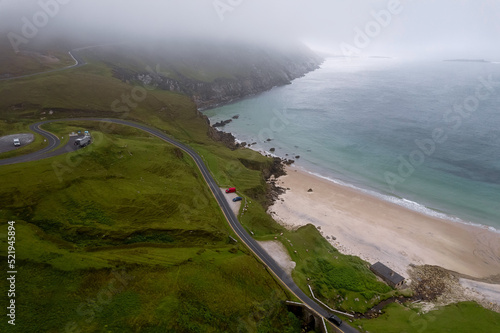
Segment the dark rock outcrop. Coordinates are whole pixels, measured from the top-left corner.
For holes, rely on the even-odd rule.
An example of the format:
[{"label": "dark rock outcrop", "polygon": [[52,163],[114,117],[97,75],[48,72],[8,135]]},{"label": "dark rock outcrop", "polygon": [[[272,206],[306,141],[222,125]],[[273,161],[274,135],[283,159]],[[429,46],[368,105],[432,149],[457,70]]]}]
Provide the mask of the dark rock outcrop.
[{"label": "dark rock outcrop", "polygon": [[266,179],[270,179],[272,175],[275,178],[286,175],[286,173],[284,165],[282,160],[278,157],[274,157],[271,165],[263,171],[263,174]]},{"label": "dark rock outcrop", "polygon": [[217,122],[211,126],[215,127],[222,127],[224,126],[232,121],[232,119],[227,119],[229,120],[219,121],[221,122]]},{"label": "dark rock outcrop", "polygon": [[229,148],[233,150],[237,148],[240,146],[236,143],[235,138],[231,133],[228,133],[220,131],[210,126],[209,131],[209,136],[213,139],[217,141],[219,141],[223,143]]}]

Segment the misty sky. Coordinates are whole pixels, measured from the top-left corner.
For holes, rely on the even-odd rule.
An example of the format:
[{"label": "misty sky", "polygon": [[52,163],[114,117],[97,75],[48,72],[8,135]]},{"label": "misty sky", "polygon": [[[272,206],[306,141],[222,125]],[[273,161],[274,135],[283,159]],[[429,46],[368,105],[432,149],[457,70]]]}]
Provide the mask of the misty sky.
[{"label": "misty sky", "polygon": [[[133,37],[193,36],[204,38],[277,41],[297,38],[316,49],[327,50],[337,54],[350,53],[357,55],[378,55],[408,57],[464,57],[500,60],[500,47],[498,41],[500,34],[500,1],[494,0],[331,0],[100,0],[0,0],[0,27],[2,38],[7,39],[9,31],[22,36],[23,17],[32,23],[37,16],[41,26],[33,40],[63,34],[76,40],[82,36],[89,40],[97,36],[101,39],[122,40]],[[43,10],[41,4],[49,4],[52,16],[44,23],[43,14],[36,16]],[[383,15],[378,24],[372,13],[389,13],[389,17]],[[359,31],[365,34],[368,27],[370,36],[359,36]],[[397,9],[390,13],[390,8]],[[59,8],[53,7],[57,2]]]}]

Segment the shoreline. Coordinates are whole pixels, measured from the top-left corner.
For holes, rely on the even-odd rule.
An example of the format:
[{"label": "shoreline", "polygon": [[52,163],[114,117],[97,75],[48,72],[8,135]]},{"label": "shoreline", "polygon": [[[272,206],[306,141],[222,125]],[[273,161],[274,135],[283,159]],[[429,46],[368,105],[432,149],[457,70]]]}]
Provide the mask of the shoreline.
[{"label": "shoreline", "polygon": [[[437,210],[416,202],[407,199],[403,197],[380,193],[375,190],[367,189],[346,183],[342,181],[333,179],[329,177],[313,172],[301,167],[295,166],[294,167],[301,171],[318,178],[323,179],[328,182],[334,184],[344,187],[350,188],[355,191],[359,191],[371,197],[394,204],[403,208],[423,215],[427,217],[435,218],[446,221],[479,228],[500,234],[500,230],[493,226],[476,222],[468,221],[449,213]],[[406,207],[403,203],[407,204]]]},{"label": "shoreline", "polygon": [[[411,208],[388,199],[387,195],[329,178],[289,163],[282,157],[250,145],[245,147],[253,150],[265,156],[279,158],[287,175],[273,179],[276,186],[286,189],[285,193],[275,193],[278,198],[268,209],[268,214],[279,223],[291,229],[310,224],[320,227],[321,234],[342,253],[356,256],[372,264],[377,261],[381,261],[406,278],[410,278],[407,271],[412,265],[435,265],[456,273],[462,278],[489,283],[500,284],[500,230],[488,225],[466,221],[454,216],[441,212],[431,214]],[[343,235],[339,239],[332,228],[336,224],[328,224],[325,219],[344,215],[353,218],[353,207],[345,206],[332,211],[328,204],[328,196],[326,192],[320,202],[307,201],[308,197],[314,195],[314,191],[310,194],[304,184],[300,184],[303,193],[296,195],[286,179],[292,174],[299,174],[302,179],[299,183],[304,183],[304,179],[326,188],[343,197],[345,205],[348,196],[353,201],[367,202],[373,205],[380,206],[375,215],[378,221],[374,222],[371,218],[359,216],[354,232],[357,236],[347,235],[345,222],[338,225]],[[409,251],[399,250],[392,243],[392,255],[382,248],[388,245],[387,241],[371,241],[364,227],[369,229],[380,228],[394,238],[397,242],[403,250],[410,244]],[[390,208],[393,220],[380,224],[380,207]],[[323,216],[315,216],[311,214],[310,207],[322,206]],[[416,230],[422,227],[428,228],[429,240]],[[395,217],[406,218],[402,226],[394,222]],[[433,210],[421,204],[406,200],[410,203],[429,211]],[[373,230],[380,238],[384,238],[384,233],[379,230]],[[418,248],[414,241],[420,241],[425,248]],[[422,225],[408,223],[407,218],[414,222],[418,220]],[[291,207],[304,207],[303,211],[297,211]],[[239,141],[232,132],[220,132],[233,134],[235,144]],[[418,236],[418,240],[408,236],[413,233]],[[288,206],[285,210],[276,208],[283,205]],[[441,239],[446,246],[442,246],[436,239]],[[400,201],[406,199],[394,197]]]},{"label": "shoreline", "polygon": [[[269,206],[267,212],[274,220],[288,228],[293,229],[309,224],[314,225],[331,244],[342,253],[358,257],[372,264],[379,261],[405,277],[410,285],[411,277],[419,278],[408,270],[415,266],[422,266],[417,269],[429,269],[426,265],[441,267],[450,273],[455,282],[450,288],[458,292],[443,303],[442,299],[433,305],[443,305],[464,301],[475,301],[484,307],[500,313],[500,228],[488,224],[461,218],[414,201],[333,179],[294,165],[287,159],[252,143],[240,145],[244,140],[240,140],[236,133],[211,126],[210,119],[205,115],[212,130],[230,135],[233,149],[244,147],[255,151],[265,156],[279,159],[287,175],[266,179],[271,185],[286,189],[285,193],[271,187],[271,193],[275,202]],[[270,255],[281,259],[277,250],[270,247],[268,251]]]},{"label": "shoreline", "polygon": [[[292,166],[297,169],[314,177],[322,179],[327,182],[343,187],[351,188],[355,191],[361,192],[369,196],[401,207],[405,209],[410,210],[428,217],[436,218],[440,220],[444,220],[468,226],[472,226],[500,234],[500,227],[489,225],[485,223],[475,222],[456,216],[451,213],[433,208],[417,202],[406,199],[406,198],[380,192],[375,189],[370,189],[350,184],[341,180],[334,179],[306,169],[303,167],[294,165],[293,157],[289,158],[281,156],[261,148],[254,147],[252,143],[241,146],[239,145],[245,141],[237,138],[237,133],[228,131],[224,131],[224,126],[220,127],[214,127],[208,116],[206,116],[210,127],[214,130],[220,133],[231,136],[231,141],[234,145],[231,149],[240,148],[247,148],[257,152],[266,157],[279,158],[282,162],[284,166]],[[224,140],[217,140],[224,143]]]},{"label": "shoreline", "polygon": [[290,228],[296,228],[310,223],[321,229],[321,234],[343,253],[357,256],[371,263],[381,261],[408,279],[407,269],[412,265],[435,265],[478,280],[494,278],[496,283],[500,283],[500,279],[497,275],[500,270],[500,234],[485,227],[461,223],[427,215],[379,198],[359,190],[336,183],[294,167],[286,166],[287,176],[278,177],[275,184],[288,190],[267,210],[276,221]]},{"label": "shoreline", "polygon": [[[465,301],[474,301],[486,308],[500,313],[500,230],[488,225],[465,221],[457,217],[441,212],[435,212],[431,209],[418,203],[407,200],[405,201],[417,207],[413,209],[395,201],[406,199],[394,197],[394,201],[387,195],[335,180],[293,165],[293,161],[284,159],[274,154],[250,145],[245,147],[266,156],[279,159],[286,174],[277,178],[273,175],[266,181],[275,189],[271,188],[274,203],[269,206],[267,213],[276,221],[289,229],[294,229],[304,225],[311,224],[318,228],[322,236],[332,244],[341,253],[358,257],[372,264],[379,260],[407,279],[407,283],[412,283],[409,271],[411,267],[429,265],[444,268],[457,280],[449,286],[456,294],[441,297],[435,302],[425,305],[428,310],[436,306]],[[286,262],[285,266],[289,264],[279,249],[269,245],[266,250],[278,262]],[[367,203],[374,212],[373,216],[358,216]],[[328,196],[332,194],[343,198],[343,204],[337,206]],[[235,145],[240,142],[233,133],[229,132]],[[317,199],[318,187],[323,188],[323,192]],[[423,208],[432,212],[423,211],[416,208]],[[275,187],[283,189],[284,193]],[[314,188],[312,192],[307,191]]]}]

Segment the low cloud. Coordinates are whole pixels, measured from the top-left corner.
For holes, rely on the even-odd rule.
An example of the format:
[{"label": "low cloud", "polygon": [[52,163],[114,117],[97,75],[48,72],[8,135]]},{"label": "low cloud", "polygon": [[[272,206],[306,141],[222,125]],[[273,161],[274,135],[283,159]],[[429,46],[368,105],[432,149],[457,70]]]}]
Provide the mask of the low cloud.
[{"label": "low cloud", "polygon": [[[0,29],[2,38],[21,47],[29,43],[39,43],[51,38],[64,37],[81,44],[96,41],[172,38],[234,39],[242,41],[263,41],[269,43],[278,43],[284,40],[300,40],[315,48],[342,55],[342,45],[354,45],[359,51],[359,55],[380,55],[410,57],[454,56],[463,57],[500,58],[500,51],[496,38],[500,32],[500,2],[493,0],[370,0],[357,0],[343,1],[321,0],[306,1],[300,0],[128,0],[2,0],[0,4]],[[392,15],[389,21],[377,21],[376,16],[396,7],[401,8],[400,12]],[[360,31],[370,38],[369,43],[362,48],[355,45]],[[379,28],[373,22],[379,23]]]}]

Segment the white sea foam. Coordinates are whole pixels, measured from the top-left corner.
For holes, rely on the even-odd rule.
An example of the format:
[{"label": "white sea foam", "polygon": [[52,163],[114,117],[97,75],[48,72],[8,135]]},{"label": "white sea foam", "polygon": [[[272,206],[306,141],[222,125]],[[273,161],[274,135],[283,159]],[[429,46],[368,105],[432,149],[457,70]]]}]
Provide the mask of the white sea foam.
[{"label": "white sea foam", "polygon": [[500,233],[500,230],[490,226],[483,225],[481,224],[463,220],[457,217],[434,210],[416,202],[403,198],[382,194],[375,191],[366,189],[347,183],[343,181],[326,176],[307,170],[302,167],[298,167],[303,171],[314,176],[328,181],[369,195],[400,206],[413,211],[429,216],[441,219],[486,229],[493,232]]},{"label": "white sea foam", "polygon": [[[499,232],[499,211],[494,209],[500,189],[495,182],[476,184],[468,174],[481,179],[490,177],[498,168],[492,161],[498,160],[498,152],[481,143],[480,138],[466,140],[471,132],[488,133],[494,130],[495,121],[500,119],[494,109],[500,100],[500,94],[492,95],[488,101],[482,101],[481,111],[463,123],[471,129],[440,145],[433,156],[426,156],[425,162],[413,175],[411,181],[399,184],[397,193],[392,193],[380,177],[388,171],[396,172],[397,162],[391,156],[410,154],[415,140],[423,140],[436,128],[443,125],[433,110],[446,108],[457,100],[463,101],[467,96],[442,86],[453,87],[457,82],[449,82],[449,72],[455,69],[433,63],[410,66],[398,64],[380,67],[388,62],[359,60],[355,62],[361,71],[376,69],[367,80],[359,80],[357,71],[344,70],[345,60],[333,59],[325,62],[319,70],[297,80],[293,84],[232,105],[223,107],[217,111],[207,111],[217,120],[228,119],[236,114],[245,114],[245,120],[231,122],[223,129],[232,133],[238,140],[256,144],[248,147],[263,154],[285,158],[302,155],[296,164],[312,171],[323,173],[322,178],[426,215],[466,224],[474,225],[489,230]],[[464,78],[459,83],[460,91],[473,92],[479,82],[477,78],[485,75],[485,71],[500,75],[497,68],[463,64],[460,67],[471,67],[460,74]],[[400,74],[418,77],[438,77],[436,81],[399,82]],[[269,131],[284,124],[284,129],[273,132],[272,143],[258,139],[262,130]],[[277,119],[274,110],[286,109],[293,119]],[[428,88],[436,91],[432,98],[427,98]],[[470,151],[479,152],[473,156],[461,154]],[[381,103],[379,85],[383,91],[383,106]],[[444,195],[437,197],[434,188]],[[402,89],[392,89],[396,83]],[[270,152],[272,146],[277,147],[276,151]],[[405,105],[405,112],[401,112],[401,106]],[[429,182],[438,178],[440,182]]]},{"label": "white sea foam", "polygon": [[[410,210],[432,217],[481,228],[486,229],[493,232],[500,233],[500,230],[490,226],[463,220],[457,217],[434,210],[416,202],[403,198],[399,198],[394,196],[382,194],[378,192],[360,187],[341,180],[310,171],[301,166],[294,164],[292,165],[307,173],[319,178],[323,179],[341,186],[350,188],[356,191],[358,191],[388,202],[395,204]],[[259,146],[246,146],[249,148],[260,153],[261,154],[267,156],[277,157],[281,158],[281,156],[276,155],[276,154],[266,150]],[[237,133],[229,132],[234,136],[237,143],[243,142],[245,140],[237,139]]]},{"label": "white sea foam", "polygon": [[[450,221],[463,224],[486,229],[493,232],[500,233],[500,229],[494,227],[468,221],[466,221],[457,217],[434,210],[416,202],[406,199],[384,194],[371,190],[356,186],[347,182],[307,170],[304,167],[293,164],[293,166],[298,168],[307,173],[319,178],[323,179],[341,186],[350,188],[356,191],[358,191],[388,202],[398,205],[405,208],[428,216]],[[247,147],[263,155],[282,158],[281,157],[258,146],[249,146]],[[240,143],[244,140],[236,139],[237,133],[231,133],[235,138],[236,142]]]},{"label": "white sea foam", "polygon": [[260,153],[267,156],[268,155],[272,157],[279,157],[279,156],[271,152],[264,150],[265,151],[259,150]]}]

